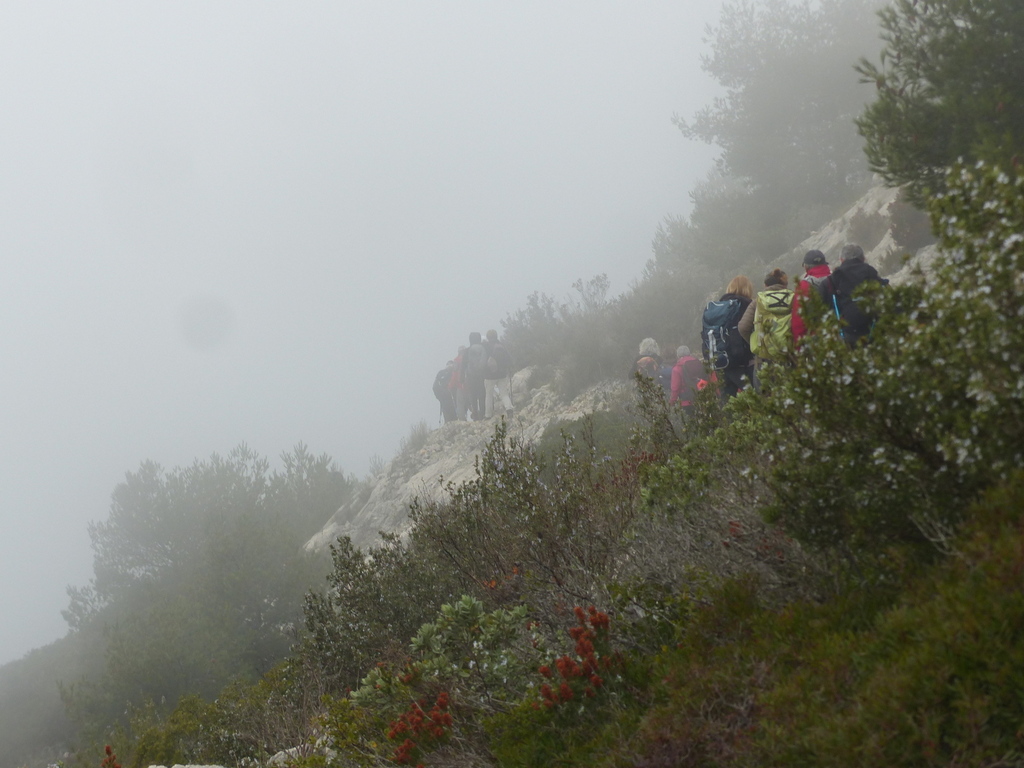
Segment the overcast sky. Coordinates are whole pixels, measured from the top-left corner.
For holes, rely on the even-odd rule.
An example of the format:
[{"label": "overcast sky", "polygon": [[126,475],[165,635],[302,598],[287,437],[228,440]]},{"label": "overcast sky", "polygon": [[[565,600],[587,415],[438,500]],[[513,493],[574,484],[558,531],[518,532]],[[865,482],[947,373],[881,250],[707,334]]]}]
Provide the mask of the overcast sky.
[{"label": "overcast sky", "polygon": [[688,191],[710,166],[712,149],[685,141],[670,120],[674,113],[689,116],[715,93],[699,66],[704,26],[716,20],[721,0],[541,2],[133,2],[5,3],[0,9],[0,504],[2,518],[0,664],[64,635],[65,586],[87,584],[93,563],[86,523],[106,518],[112,488],[147,458],[171,468],[245,443],[273,461],[301,441],[362,476],[374,454],[389,459],[414,422],[438,423],[431,380],[471,331],[496,328],[535,291],[566,297],[574,280],[607,272],[617,294],[640,275],[659,221],[689,211]]}]

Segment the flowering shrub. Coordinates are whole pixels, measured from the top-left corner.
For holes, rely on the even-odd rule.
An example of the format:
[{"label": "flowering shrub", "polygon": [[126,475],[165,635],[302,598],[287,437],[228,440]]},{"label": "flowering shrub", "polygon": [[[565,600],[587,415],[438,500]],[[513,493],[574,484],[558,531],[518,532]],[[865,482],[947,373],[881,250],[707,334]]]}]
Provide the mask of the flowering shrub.
[{"label": "flowering shrub", "polygon": [[101,762],[101,768],[121,768],[121,766],[117,759],[116,755],[110,745],[105,745],[105,756]]},{"label": "flowering shrub", "polygon": [[529,691],[517,706],[492,716],[486,723],[491,749],[502,766],[521,766],[563,764],[591,764],[596,759],[605,726],[637,705],[635,698],[635,680],[629,680],[633,671],[622,653],[612,648],[611,621],[608,614],[591,606],[586,610],[577,605],[571,612],[575,623],[565,632],[572,643],[571,650],[558,654],[549,654],[544,662],[535,667],[536,675]]},{"label": "flowering shrub", "polygon": [[464,596],[457,601],[443,605],[436,619],[423,625],[410,644],[410,656],[402,665],[380,663],[364,679],[361,686],[350,697],[353,705],[371,711],[387,722],[386,733],[388,740],[398,743],[391,757],[400,764],[412,764],[424,755],[445,745],[453,734],[457,733],[463,751],[472,751],[475,745],[484,750],[480,721],[483,717],[508,707],[526,692],[529,671],[535,668],[543,651],[543,645],[533,626],[527,624],[525,607],[486,611],[482,602],[469,596]]},{"label": "flowering shrub", "polygon": [[542,705],[549,709],[572,700],[594,698],[606,683],[600,674],[618,671],[623,663],[621,655],[610,653],[608,638],[610,623],[608,615],[591,606],[586,612],[578,606],[573,609],[577,624],[569,629],[569,635],[575,642],[575,654],[564,654],[556,658],[553,663],[557,674],[546,664],[538,667],[538,673],[552,683],[542,682],[538,689],[541,701],[532,703],[535,709]]},{"label": "flowering shrub", "polygon": [[423,710],[428,700],[424,699],[412,703],[409,707],[391,726],[387,734],[391,741],[402,740],[392,755],[393,760],[400,765],[413,764],[423,754],[436,748],[443,744],[453,725],[453,718],[448,711],[449,699],[447,692],[441,691],[437,696],[433,707],[428,711]]},{"label": "flowering shrub", "polygon": [[759,427],[760,465],[751,468],[767,481],[773,495],[768,514],[806,542],[846,554],[854,561],[877,560],[884,553],[891,563],[895,547],[906,553],[946,547],[967,503],[1024,461],[1024,180],[981,166],[951,171],[947,192],[931,202],[931,213],[945,251],[926,290],[917,285],[880,290],[870,300],[879,317],[870,342],[850,350],[838,337],[833,318],[815,323],[816,332],[802,349],[795,369],[766,373],[771,396],[740,398],[735,410]]}]

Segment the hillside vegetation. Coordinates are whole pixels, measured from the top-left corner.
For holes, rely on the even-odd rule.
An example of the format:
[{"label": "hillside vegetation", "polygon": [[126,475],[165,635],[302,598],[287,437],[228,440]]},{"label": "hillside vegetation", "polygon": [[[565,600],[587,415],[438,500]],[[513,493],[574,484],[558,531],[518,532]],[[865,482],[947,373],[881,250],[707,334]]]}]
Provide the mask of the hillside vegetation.
[{"label": "hillside vegetation", "polygon": [[[706,65],[728,96],[679,126],[687,136],[720,143],[722,160],[698,190],[689,219],[669,220],[655,236],[654,257],[631,290],[612,298],[602,277],[576,283],[578,299],[562,302],[537,293],[505,322],[505,340],[519,361],[567,396],[628,369],[640,337],[694,341],[704,299],[739,270],[758,270],[861,195],[870,167],[908,186],[907,199],[925,207],[941,250],[927,275],[862,296],[878,317],[869,342],[850,349],[824,305],[807,314],[811,333],[789,364],[765,368],[762,388],[723,403],[707,387],[691,417],[666,403],[658,387],[638,377],[632,409],[598,414],[534,445],[499,422],[469,481],[411,505],[409,534],[365,551],[340,538],[324,563],[300,548],[339,505],[362,490],[358,482],[300,445],[277,474],[244,449],[169,472],[145,463],[115,490],[110,519],[91,530],[97,565],[92,585],[72,591],[68,638],[0,671],[4,700],[3,767],[57,761],[81,766],[276,763],[311,768],[362,766],[1024,766],[1024,179],[1016,159],[1024,148],[1024,78],[988,77],[1007,57],[1024,62],[1024,16],[998,0],[898,0],[880,16],[885,53],[874,63],[879,27],[872,2],[829,0],[813,4],[727,2]],[[951,135],[918,154],[914,125],[939,113]],[[905,201],[889,233],[898,251],[921,237]],[[974,80],[941,87],[937,58],[974,67]],[[57,674],[63,686],[44,695],[27,683]],[[979,46],[974,31],[991,30],[999,14],[997,45]]]},{"label": "hillside vegetation", "polygon": [[608,447],[567,435],[560,450],[545,454],[497,429],[472,481],[454,489],[450,500],[414,507],[411,536],[365,554],[340,541],[327,591],[307,597],[304,642],[281,666],[254,686],[235,687],[210,704],[188,698],[165,721],[135,721],[119,740],[132,765],[191,761],[233,764],[293,746],[292,763],[327,765],[1021,765],[1024,679],[1024,557],[1023,390],[1024,180],[982,167],[956,170],[931,209],[948,255],[939,261],[930,291],[911,284],[875,297],[881,316],[871,344],[849,350],[826,313],[793,367],[773,370],[762,394],[744,393],[724,411],[709,393],[694,420],[667,407],[656,389],[639,380],[640,425],[622,459],[611,459]]}]

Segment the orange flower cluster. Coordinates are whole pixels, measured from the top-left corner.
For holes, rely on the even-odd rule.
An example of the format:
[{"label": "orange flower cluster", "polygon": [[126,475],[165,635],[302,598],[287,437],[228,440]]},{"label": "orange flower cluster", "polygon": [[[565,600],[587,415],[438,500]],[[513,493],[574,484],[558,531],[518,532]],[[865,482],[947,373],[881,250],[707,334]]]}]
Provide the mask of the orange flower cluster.
[{"label": "orange flower cluster", "polygon": [[[612,663],[611,657],[606,655],[599,657],[594,644],[599,638],[606,639],[610,624],[609,616],[592,606],[586,611],[578,606],[573,609],[578,625],[569,629],[569,633],[575,642],[575,657],[565,654],[555,660],[555,667],[562,681],[556,690],[546,682],[539,687],[543,706],[550,709],[558,704],[571,700],[577,692],[588,698],[594,697],[597,690],[605,684],[598,672],[602,669],[608,669]],[[547,679],[554,679],[554,673],[548,665],[538,667],[538,672]],[[535,702],[536,709],[541,706]]]},{"label": "orange flower cluster", "polygon": [[398,720],[393,721],[387,735],[389,739],[396,740],[404,736],[404,740],[393,752],[393,760],[400,765],[410,765],[424,749],[435,745],[447,735],[445,729],[453,726],[453,719],[448,710],[450,704],[449,695],[445,690],[438,695],[432,708],[428,711],[423,710],[428,700],[422,699],[412,704],[407,712],[403,713]]}]

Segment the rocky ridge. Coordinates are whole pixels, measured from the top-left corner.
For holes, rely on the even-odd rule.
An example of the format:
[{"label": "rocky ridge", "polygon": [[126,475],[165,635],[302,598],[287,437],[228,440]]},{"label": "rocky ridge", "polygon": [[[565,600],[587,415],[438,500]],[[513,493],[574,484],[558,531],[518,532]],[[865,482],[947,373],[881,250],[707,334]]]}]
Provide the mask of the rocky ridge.
[{"label": "rocky ridge", "polygon": [[[413,499],[441,499],[448,483],[458,484],[475,478],[475,461],[494,432],[494,421],[448,423],[430,432],[421,446],[404,449],[389,463],[361,496],[339,509],[305,547],[312,551],[326,548],[341,535],[349,536],[355,545],[364,548],[378,543],[381,530],[403,535],[409,530],[408,509]],[[900,190],[875,185],[845,213],[804,240],[799,245],[765,265],[766,271],[778,265],[794,275],[807,250],[820,249],[834,266],[843,245],[858,241],[865,249],[867,260],[882,271],[902,255],[892,233],[891,216]],[[513,375],[512,390],[515,413],[509,420],[511,435],[536,442],[551,424],[576,420],[589,413],[607,410],[630,397],[630,382],[606,382],[590,388],[567,404],[560,399],[553,384],[531,387],[532,369],[524,369]],[[893,284],[908,282],[927,272],[938,251],[933,245],[921,249],[889,276]],[[865,222],[871,222],[871,243],[865,240]]]}]

